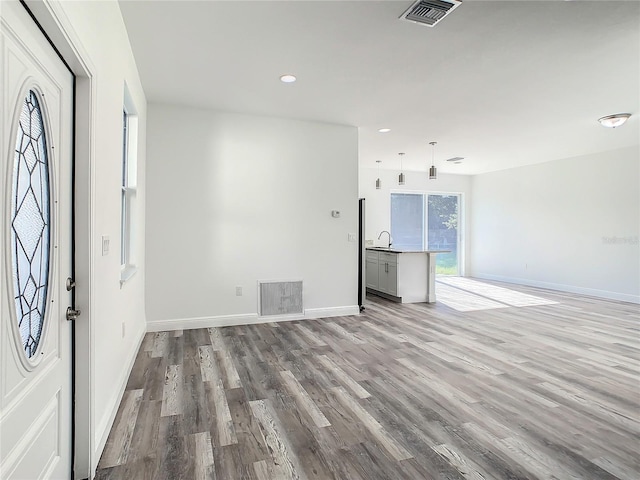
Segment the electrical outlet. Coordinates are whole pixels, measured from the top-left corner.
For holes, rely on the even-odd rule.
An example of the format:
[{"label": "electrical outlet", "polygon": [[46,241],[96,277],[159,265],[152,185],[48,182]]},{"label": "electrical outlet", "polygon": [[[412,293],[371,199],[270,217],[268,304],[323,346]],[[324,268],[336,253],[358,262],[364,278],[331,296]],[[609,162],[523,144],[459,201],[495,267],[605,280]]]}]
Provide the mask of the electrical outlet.
[{"label": "electrical outlet", "polygon": [[242,286],[236,286],[236,296],[241,296],[243,295],[242,290]]},{"label": "electrical outlet", "polygon": [[348,241],[351,242],[355,242],[356,240],[356,234],[352,233],[349,233],[348,236]]},{"label": "electrical outlet", "polygon": [[102,256],[106,256],[109,254],[110,244],[110,239],[108,235],[104,235],[101,237],[102,243]]}]

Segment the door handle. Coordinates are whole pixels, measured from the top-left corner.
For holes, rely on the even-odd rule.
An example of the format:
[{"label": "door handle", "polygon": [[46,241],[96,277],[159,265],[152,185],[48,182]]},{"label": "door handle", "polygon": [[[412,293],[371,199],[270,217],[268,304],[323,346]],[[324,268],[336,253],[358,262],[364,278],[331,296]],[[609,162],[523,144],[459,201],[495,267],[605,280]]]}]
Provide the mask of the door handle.
[{"label": "door handle", "polygon": [[79,310],[73,309],[72,307],[68,307],[66,313],[66,317],[67,321],[72,321],[76,320],[79,315],[80,317],[81,311]]}]

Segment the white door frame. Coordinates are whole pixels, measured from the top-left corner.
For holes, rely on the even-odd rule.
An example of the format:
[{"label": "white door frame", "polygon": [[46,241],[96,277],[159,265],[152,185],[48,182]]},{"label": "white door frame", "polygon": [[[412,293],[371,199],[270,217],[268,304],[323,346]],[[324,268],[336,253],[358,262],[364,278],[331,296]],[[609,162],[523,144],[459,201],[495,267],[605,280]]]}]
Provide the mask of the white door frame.
[{"label": "white door frame", "polygon": [[75,149],[75,244],[76,307],[83,312],[75,324],[75,448],[74,471],[76,480],[90,478],[95,471],[99,458],[95,458],[96,447],[94,407],[95,403],[94,394],[95,361],[92,354],[94,344],[93,319],[94,254],[91,245],[94,230],[95,192],[95,103],[96,95],[95,68],[61,6],[55,0],[23,0],[36,21],[75,75],[75,129],[74,133]]}]

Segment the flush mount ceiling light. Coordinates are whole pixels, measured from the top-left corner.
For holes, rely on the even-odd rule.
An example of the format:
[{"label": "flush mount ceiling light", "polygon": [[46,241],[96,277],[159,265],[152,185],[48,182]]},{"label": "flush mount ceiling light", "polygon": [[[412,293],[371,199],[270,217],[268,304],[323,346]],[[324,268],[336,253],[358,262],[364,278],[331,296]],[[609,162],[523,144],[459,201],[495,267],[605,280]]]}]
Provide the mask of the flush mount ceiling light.
[{"label": "flush mount ceiling light", "polygon": [[380,163],[382,163],[381,160],[377,160],[376,162],[378,165],[378,177],[376,180],[376,189],[381,189],[380,170]]},{"label": "flush mount ceiling light", "polygon": [[404,185],[405,183],[405,176],[403,172],[402,162],[404,154],[406,153],[398,153],[398,154],[400,157],[401,171],[398,178],[398,185]]},{"label": "flush mount ceiling light", "polygon": [[377,131],[380,133],[387,133],[391,131],[391,129],[389,128],[381,128]]},{"label": "flush mount ceiling light", "polygon": [[428,143],[433,146],[432,147],[432,165],[429,170],[429,179],[436,179],[437,177],[437,170],[435,166],[435,146],[438,142],[433,141]]},{"label": "flush mount ceiling light", "polygon": [[615,114],[602,117],[598,119],[599,122],[602,126],[610,128],[615,128],[624,124],[628,120],[631,115],[630,113],[618,113],[620,114]]},{"label": "flush mount ceiling light", "polygon": [[298,78],[294,75],[290,74],[285,74],[281,76],[280,79],[283,83],[292,83],[296,81],[297,79]]}]

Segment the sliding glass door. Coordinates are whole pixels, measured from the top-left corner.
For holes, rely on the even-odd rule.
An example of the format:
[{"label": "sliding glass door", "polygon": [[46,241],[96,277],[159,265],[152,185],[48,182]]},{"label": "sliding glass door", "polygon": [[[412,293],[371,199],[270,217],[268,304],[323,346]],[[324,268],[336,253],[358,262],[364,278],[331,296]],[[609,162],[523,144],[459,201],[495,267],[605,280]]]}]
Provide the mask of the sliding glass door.
[{"label": "sliding glass door", "polygon": [[459,216],[459,195],[427,194],[427,208],[428,230],[427,234],[429,250],[447,250],[451,253],[444,253],[436,255],[436,273],[447,275],[459,275],[459,269],[458,253],[459,249],[459,230],[458,226]]},{"label": "sliding glass door", "polygon": [[446,250],[450,252],[437,255],[436,273],[447,275],[460,275],[460,232],[459,224],[460,218],[460,194],[391,193],[391,233],[393,240],[393,245],[399,248],[411,250]]}]

